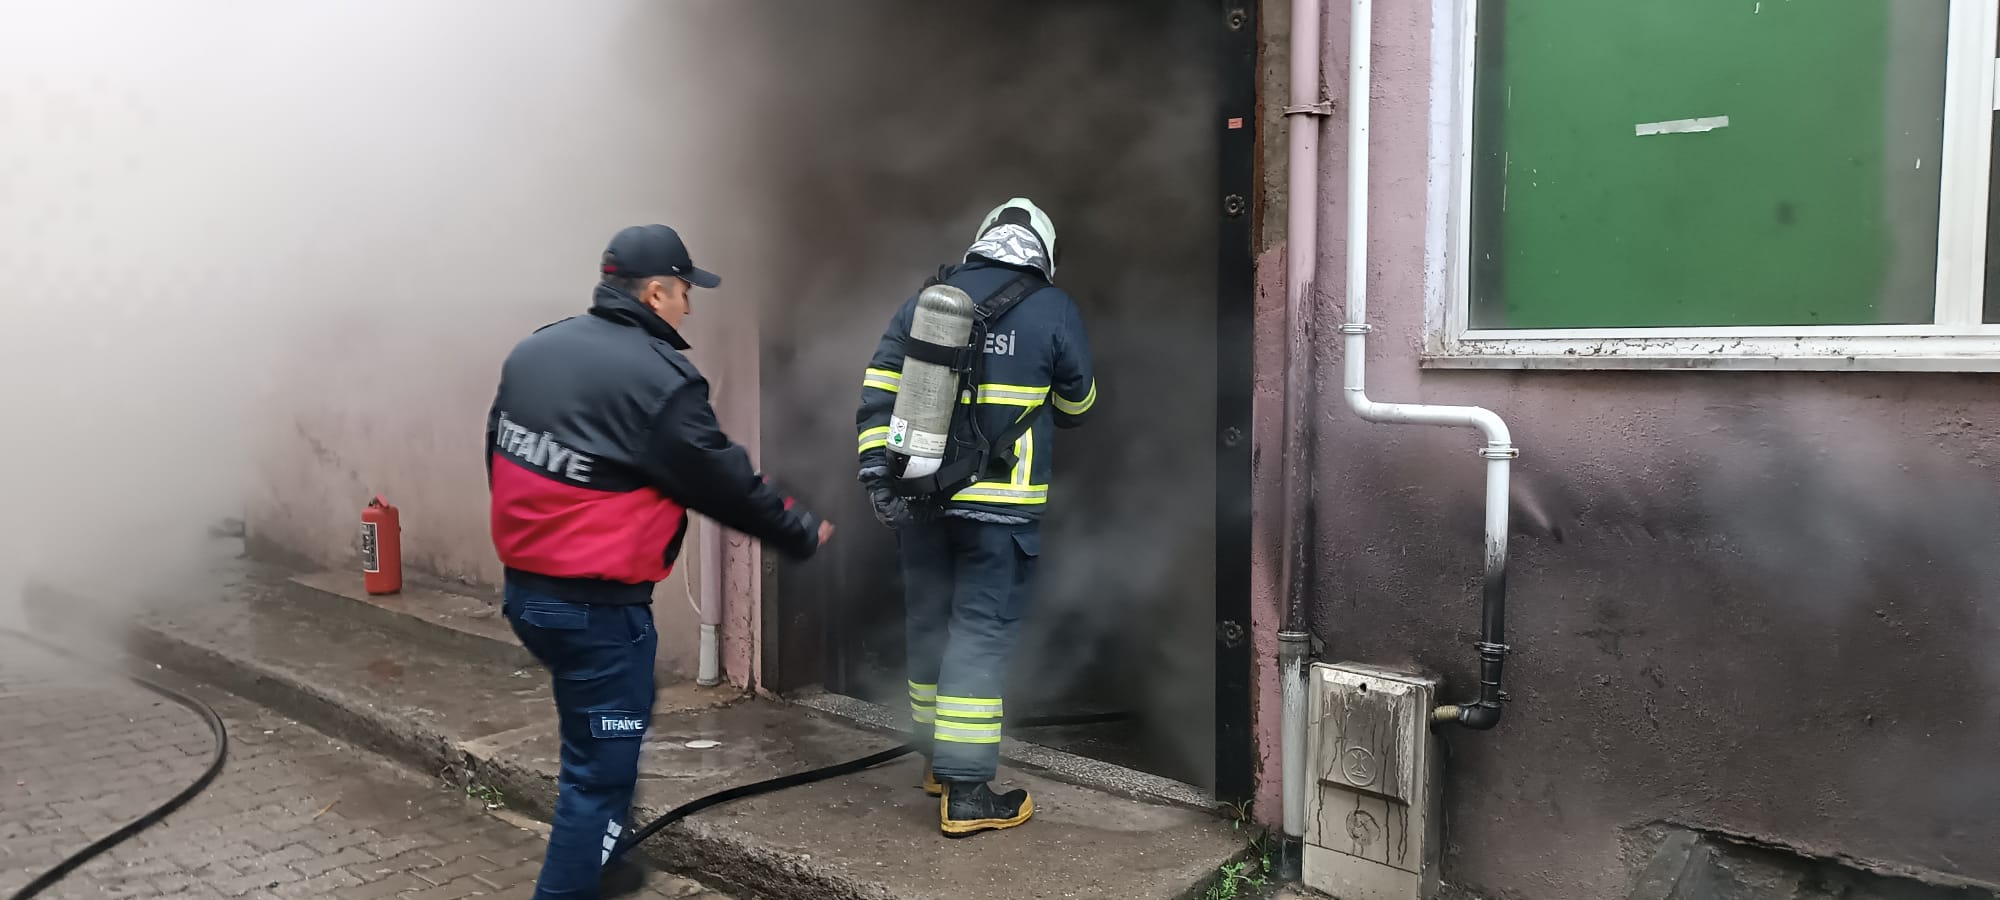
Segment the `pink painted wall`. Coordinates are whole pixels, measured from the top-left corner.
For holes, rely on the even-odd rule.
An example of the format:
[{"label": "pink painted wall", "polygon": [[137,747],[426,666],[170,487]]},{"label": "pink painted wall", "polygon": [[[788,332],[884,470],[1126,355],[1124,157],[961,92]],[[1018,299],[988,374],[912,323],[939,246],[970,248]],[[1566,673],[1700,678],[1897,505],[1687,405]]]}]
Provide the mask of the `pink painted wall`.
[{"label": "pink painted wall", "polygon": [[[417,330],[401,336],[370,335],[370,365],[355,367],[339,380],[325,377],[342,353],[343,334],[305,342],[272,384],[272,394],[253,421],[257,440],[254,476],[246,501],[247,526],[256,546],[301,566],[356,570],[358,515],[367,498],[378,491],[398,505],[402,514],[405,564],[415,578],[482,595],[496,589],[502,574],[487,532],[487,492],[481,464],[483,420],[495,386],[499,364],[511,345],[536,327],[588,308],[594,252],[585,251],[574,275],[549,279],[546,307],[537,317],[511,316],[440,334]],[[696,537],[691,534],[673,575],[655,590],[654,616],[661,634],[660,671],[666,675],[691,677],[696,669],[699,617],[689,603],[703,576]],[[708,343],[726,312],[690,326],[689,339],[702,345],[690,353],[725,398],[747,377],[746,393],[754,394],[755,357],[724,352]],[[720,411],[726,429],[756,416]],[[732,641],[751,633],[744,622],[725,625]],[[751,672],[739,648],[731,673]]]},{"label": "pink painted wall", "polygon": [[1285,288],[1285,248],[1281,245],[1259,256],[1256,295],[1256,345],[1260,350],[1255,369],[1252,475],[1253,490],[1251,596],[1254,649],[1258,663],[1253,680],[1256,697],[1258,785],[1254,806],[1260,819],[1274,826],[1282,824],[1280,733],[1282,721],[1278,682],[1276,675],[1277,634],[1282,625],[1284,602],[1281,578],[1281,557],[1285,544],[1282,526],[1282,422],[1284,394]]},{"label": "pink painted wall", "polygon": [[[1493,733],[1449,733],[1447,883],[1493,895],[1559,900],[1622,896],[1650,849],[1638,829],[1668,822],[1742,835],[1888,868],[2000,883],[2000,770],[1992,764],[2000,726],[2000,556],[1992,551],[2000,526],[2000,405],[1993,376],[1828,374],[1434,372],[1419,368],[1425,289],[1430,4],[1376,4],[1370,247],[1370,394],[1378,399],[1483,404],[1507,418],[1524,453],[1516,468],[1507,717]],[[1416,665],[1444,673],[1452,697],[1474,685],[1481,468],[1471,433],[1361,423],[1343,405],[1334,328],[1343,314],[1346,103],[1328,123],[1321,186],[1320,286],[1312,303],[1319,341],[1314,519],[1309,571],[1313,626],[1333,658]],[[1259,654],[1270,661],[1276,624],[1278,408],[1282,371],[1283,247],[1260,259],[1255,601]],[[1268,661],[1258,678],[1262,816],[1277,816],[1278,694]],[[1346,97],[1346,4],[1335,4],[1326,21],[1325,79],[1334,98]]]},{"label": "pink painted wall", "polygon": [[[770,288],[749,277],[766,254],[752,131],[739,125],[758,115],[759,54],[742,52],[741,17],[726,9],[615,0],[587,13],[560,3],[526,3],[499,15],[453,3],[404,17],[388,32],[364,18],[299,10],[246,19],[227,52],[254,56],[231,71],[269,68],[272,79],[224,78],[177,103],[237,111],[200,145],[231,178],[174,209],[182,222],[249,221],[248,238],[209,241],[185,263],[211,277],[189,280],[244,307],[210,329],[240,331],[259,355],[226,357],[239,366],[232,387],[252,409],[239,439],[250,448],[241,501],[254,542],[306,565],[347,568],[355,563],[359,510],[378,492],[403,509],[405,564],[418,575],[483,589],[501,576],[487,533],[482,431],[501,360],[516,341],[543,324],[587,310],[603,243],[625,224],[662,221],[679,227],[699,261],[727,277],[723,289],[699,294],[688,328],[693,358],[713,382],[724,427],[755,433],[756,347],[743,331]],[[698,620],[687,599],[698,562],[690,540],[678,573],[655,592],[663,672],[693,674]],[[739,605],[727,627],[733,674],[746,678],[751,621]],[[755,590],[754,569],[731,580],[739,592]],[[683,121],[718,123],[691,137]],[[364,73],[351,66],[358,53],[371,61]]]}]

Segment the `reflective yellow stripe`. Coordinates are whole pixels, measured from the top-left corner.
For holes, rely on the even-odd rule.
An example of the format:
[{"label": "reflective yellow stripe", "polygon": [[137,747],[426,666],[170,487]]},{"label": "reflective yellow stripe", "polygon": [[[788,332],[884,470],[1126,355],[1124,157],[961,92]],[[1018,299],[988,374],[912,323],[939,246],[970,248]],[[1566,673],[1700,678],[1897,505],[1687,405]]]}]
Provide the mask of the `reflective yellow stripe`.
[{"label": "reflective yellow stripe", "polygon": [[1097,397],[1097,385],[1093,379],[1087,396],[1083,400],[1073,402],[1065,399],[1058,394],[1053,395],[1053,404],[1055,409],[1062,414],[1074,416],[1087,412],[1094,404]]},{"label": "reflective yellow stripe", "polygon": [[998,723],[987,725],[975,725],[940,722],[935,723],[933,735],[936,740],[956,743],[975,744],[998,744],[1002,742],[1001,727]]},{"label": "reflective yellow stripe", "polygon": [[976,722],[956,721],[941,714],[937,723],[942,728],[947,727],[974,734],[1000,734],[1003,725],[998,721],[986,722]]},{"label": "reflective yellow stripe", "polygon": [[983,387],[1026,394],[1036,394],[1045,393],[1050,389],[1048,385],[1021,385],[992,382],[986,383]]},{"label": "reflective yellow stripe", "polygon": [[[1019,489],[1032,487],[1034,438],[1034,430],[1031,426],[1017,441],[1013,449],[1017,460],[1010,474],[1010,486]],[[1040,404],[1023,412],[1015,419],[1015,424],[1033,414]]]},{"label": "reflective yellow stripe", "polygon": [[1018,505],[1034,505],[1047,503],[1048,485],[1024,484],[1020,485],[1001,482],[979,482],[955,494],[952,499],[956,501]]},{"label": "reflective yellow stripe", "polygon": [[1027,487],[1032,483],[1034,436],[1032,429],[1017,439],[1015,450],[1017,462],[1013,469],[1011,483],[1017,487]]},{"label": "reflective yellow stripe", "polygon": [[899,372],[881,369],[870,368],[865,370],[863,384],[864,388],[874,388],[893,393],[899,392],[901,376]]},{"label": "reflective yellow stripe", "polygon": [[1003,702],[998,699],[988,699],[939,696],[936,702],[936,707],[940,712],[947,713],[956,718],[1000,718],[1003,712]]},{"label": "reflective yellow stripe", "polygon": [[913,721],[919,724],[932,724],[936,720],[935,709],[937,690],[936,684],[922,684],[914,682],[908,682]]},{"label": "reflective yellow stripe", "polygon": [[859,436],[859,452],[864,453],[871,449],[887,447],[889,430],[887,426],[865,429]]},{"label": "reflective yellow stripe", "polygon": [[[1049,387],[1000,384],[982,384],[977,389],[975,398],[978,403],[985,404],[1032,408],[1041,404],[1049,394]],[[969,402],[962,391],[961,403]]]},{"label": "reflective yellow stripe", "polygon": [[997,710],[1003,708],[1003,700],[999,698],[984,698],[944,695],[940,695],[936,698],[942,702],[947,702],[973,708]]}]

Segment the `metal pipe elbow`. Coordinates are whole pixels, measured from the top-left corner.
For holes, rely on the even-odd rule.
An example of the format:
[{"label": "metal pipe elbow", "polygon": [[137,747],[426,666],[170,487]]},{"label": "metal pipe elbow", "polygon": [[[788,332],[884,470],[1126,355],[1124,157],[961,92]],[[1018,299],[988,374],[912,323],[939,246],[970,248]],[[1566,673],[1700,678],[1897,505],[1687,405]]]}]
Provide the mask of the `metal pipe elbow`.
[{"label": "metal pipe elbow", "polygon": [[1490,730],[1496,727],[1502,718],[1503,708],[1499,703],[1479,702],[1462,708],[1457,724],[1468,729],[1478,731]]},{"label": "metal pipe elbow", "polygon": [[1443,705],[1434,710],[1432,717],[1434,723],[1443,724],[1454,724],[1471,730],[1480,731],[1490,730],[1496,727],[1502,718],[1503,708],[1501,704],[1480,701],[1465,705]]}]

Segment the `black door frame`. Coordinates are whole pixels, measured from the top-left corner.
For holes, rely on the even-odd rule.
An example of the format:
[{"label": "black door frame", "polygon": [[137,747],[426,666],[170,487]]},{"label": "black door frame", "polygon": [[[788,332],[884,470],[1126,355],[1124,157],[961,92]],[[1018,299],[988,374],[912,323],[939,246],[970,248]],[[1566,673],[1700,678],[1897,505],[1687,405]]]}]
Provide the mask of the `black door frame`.
[{"label": "black door frame", "polygon": [[[1254,372],[1255,234],[1259,208],[1258,14],[1253,0],[1222,0],[1218,3],[1220,100],[1215,125],[1220,152],[1217,191],[1218,237],[1215,598],[1215,797],[1232,805],[1247,802],[1255,792],[1254,667],[1250,597],[1253,376]],[[831,629],[819,604],[782,604],[780,559],[767,550],[762,557],[762,664],[755,680],[761,688],[784,693],[824,684],[829,670],[840,666],[838,649],[827,646]]]},{"label": "black door frame", "polygon": [[1259,31],[1257,5],[1253,0],[1221,0],[1220,83],[1218,205],[1220,215],[1217,314],[1217,393],[1215,599],[1216,635],[1215,764],[1217,800],[1234,804],[1247,803],[1255,793],[1254,649],[1250,596],[1252,513],[1252,439],[1254,378],[1255,224],[1258,220],[1259,107],[1257,102]]}]

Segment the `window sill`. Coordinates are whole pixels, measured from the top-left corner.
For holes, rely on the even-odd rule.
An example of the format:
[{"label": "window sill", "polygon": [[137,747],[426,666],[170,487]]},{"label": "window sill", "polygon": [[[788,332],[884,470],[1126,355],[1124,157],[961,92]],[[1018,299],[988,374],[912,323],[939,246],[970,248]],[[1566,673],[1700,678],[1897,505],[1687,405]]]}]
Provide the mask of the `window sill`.
[{"label": "window sill", "polygon": [[1426,352],[1420,363],[1426,369],[1493,370],[1685,370],[1708,371],[1851,371],[1961,373],[2000,372],[2000,335],[1907,334],[1797,337],[1757,336],[1721,336],[1654,338],[1469,337]]}]

